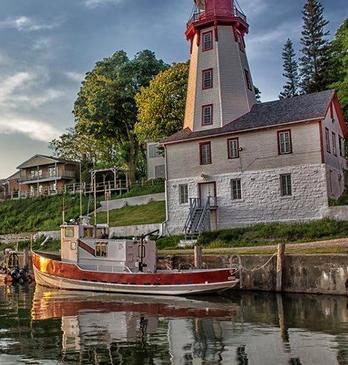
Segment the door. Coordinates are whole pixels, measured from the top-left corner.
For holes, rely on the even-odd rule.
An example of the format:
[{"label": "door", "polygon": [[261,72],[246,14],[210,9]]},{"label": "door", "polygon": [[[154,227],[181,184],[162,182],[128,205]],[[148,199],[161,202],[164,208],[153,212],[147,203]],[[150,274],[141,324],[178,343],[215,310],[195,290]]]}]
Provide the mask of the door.
[{"label": "door", "polygon": [[[210,182],[212,183],[203,183],[199,184],[199,193],[201,201],[201,205],[204,207],[209,197],[216,197],[216,183],[214,182]],[[211,204],[215,204],[212,202],[211,200]]]}]

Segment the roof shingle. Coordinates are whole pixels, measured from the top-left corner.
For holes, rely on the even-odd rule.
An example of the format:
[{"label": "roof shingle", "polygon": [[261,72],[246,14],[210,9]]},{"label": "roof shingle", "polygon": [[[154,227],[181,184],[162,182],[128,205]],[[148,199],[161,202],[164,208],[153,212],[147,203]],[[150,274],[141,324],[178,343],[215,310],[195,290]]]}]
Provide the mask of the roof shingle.
[{"label": "roof shingle", "polygon": [[324,119],[325,115],[330,102],[335,94],[335,90],[328,90],[322,92],[298,96],[296,97],[269,102],[257,104],[253,106],[250,112],[231,122],[220,128],[216,128],[202,131],[193,132],[188,128],[180,131],[162,141],[163,144],[213,136],[215,135],[232,133],[236,132],[268,127],[295,122],[306,121],[314,119]]}]

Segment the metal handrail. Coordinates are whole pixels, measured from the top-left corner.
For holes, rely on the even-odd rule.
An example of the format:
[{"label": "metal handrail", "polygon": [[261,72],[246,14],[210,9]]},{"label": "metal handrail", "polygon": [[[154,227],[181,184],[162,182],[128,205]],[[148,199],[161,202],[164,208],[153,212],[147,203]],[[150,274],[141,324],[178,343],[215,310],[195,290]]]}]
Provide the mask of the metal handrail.
[{"label": "metal handrail", "polygon": [[[202,20],[211,16],[216,16],[215,12],[210,11],[210,12],[200,10],[197,6],[195,6],[192,15],[188,21],[188,25],[192,24],[194,22]],[[247,17],[240,8],[239,4],[237,3],[233,0],[231,0],[233,5],[232,10],[232,16],[238,18],[242,19],[245,22],[247,22]]]}]

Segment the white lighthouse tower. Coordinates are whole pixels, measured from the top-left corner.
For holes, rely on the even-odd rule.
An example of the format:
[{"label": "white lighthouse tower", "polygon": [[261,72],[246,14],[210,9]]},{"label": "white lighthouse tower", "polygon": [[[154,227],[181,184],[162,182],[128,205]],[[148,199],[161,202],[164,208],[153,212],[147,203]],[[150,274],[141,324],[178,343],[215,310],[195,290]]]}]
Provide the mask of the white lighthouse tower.
[{"label": "white lighthouse tower", "polygon": [[191,43],[191,57],[188,90],[184,126],[192,131],[198,131],[221,127],[250,111],[252,107],[256,102],[254,88],[246,54],[244,38],[249,28],[246,17],[236,6],[234,0],[195,0],[195,9],[193,15],[187,25],[186,37]]}]

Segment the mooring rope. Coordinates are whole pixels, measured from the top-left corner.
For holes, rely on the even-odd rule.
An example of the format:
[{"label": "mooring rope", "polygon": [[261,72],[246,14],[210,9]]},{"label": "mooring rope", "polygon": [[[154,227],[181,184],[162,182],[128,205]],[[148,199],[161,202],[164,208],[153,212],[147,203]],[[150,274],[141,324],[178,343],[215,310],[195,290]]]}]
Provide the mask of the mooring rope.
[{"label": "mooring rope", "polygon": [[[267,262],[262,265],[262,266],[251,269],[249,269],[245,267],[240,264],[239,266],[239,270],[241,271],[253,273],[254,272],[259,271],[266,267],[273,259],[273,258],[277,256],[277,253],[274,253],[267,261]],[[240,260],[238,261],[241,262],[240,256],[233,256],[236,257]],[[234,257],[230,258],[233,259],[233,258]],[[238,269],[235,270],[238,271]]]}]

